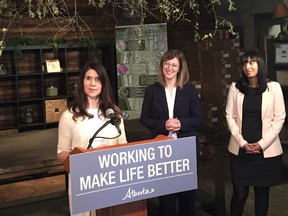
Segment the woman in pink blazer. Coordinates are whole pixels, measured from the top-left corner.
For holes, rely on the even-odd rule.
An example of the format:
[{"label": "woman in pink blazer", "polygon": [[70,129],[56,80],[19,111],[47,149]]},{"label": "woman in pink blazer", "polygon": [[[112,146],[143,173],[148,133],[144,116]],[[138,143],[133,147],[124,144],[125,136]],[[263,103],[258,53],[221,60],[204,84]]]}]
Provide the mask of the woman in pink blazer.
[{"label": "woman in pink blazer", "polygon": [[270,187],[281,183],[281,160],[282,148],[279,135],[285,120],[285,107],[283,95],[281,88],[278,82],[269,81],[266,76],[265,62],[258,52],[252,50],[246,52],[241,56],[242,78],[236,82],[232,83],[228,95],[226,109],[226,117],[231,136],[228,148],[230,155],[231,174],[233,187],[233,193],[230,205],[231,212],[231,216],[241,216],[249,193],[249,186],[254,186],[255,198],[255,216],[266,216],[268,211],[269,203],[269,193]]}]

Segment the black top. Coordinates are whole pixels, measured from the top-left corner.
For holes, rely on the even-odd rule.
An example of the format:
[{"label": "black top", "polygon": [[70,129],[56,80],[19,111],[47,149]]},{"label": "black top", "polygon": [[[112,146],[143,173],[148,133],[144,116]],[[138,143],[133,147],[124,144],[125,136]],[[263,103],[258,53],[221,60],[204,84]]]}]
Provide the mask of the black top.
[{"label": "black top", "polygon": [[261,110],[262,98],[262,94],[256,94],[256,88],[249,88],[249,93],[245,95],[243,105],[243,116],[242,133],[243,137],[248,143],[252,143],[257,142],[262,138],[262,127]]}]

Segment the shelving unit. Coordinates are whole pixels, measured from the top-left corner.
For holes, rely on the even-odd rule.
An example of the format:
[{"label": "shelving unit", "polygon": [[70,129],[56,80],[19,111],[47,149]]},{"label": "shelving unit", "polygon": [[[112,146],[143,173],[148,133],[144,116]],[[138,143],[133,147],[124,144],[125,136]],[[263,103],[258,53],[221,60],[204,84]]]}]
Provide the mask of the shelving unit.
[{"label": "shelving unit", "polygon": [[[268,77],[272,80],[279,82],[282,88],[286,109],[286,113],[288,113],[288,41],[273,39],[267,39],[267,59]],[[288,127],[288,115],[286,115],[285,127]],[[279,51],[281,51],[281,55],[279,55]]]},{"label": "shelving unit", "polygon": [[[38,46],[6,47],[0,58],[0,64],[3,64],[7,69],[7,73],[0,70],[0,131],[15,129],[19,132],[36,129],[44,129],[58,126],[58,121],[47,121],[47,102],[57,102],[66,100],[67,105],[73,101],[74,95],[73,86],[78,77],[80,68],[91,58],[103,64],[106,69],[116,96],[117,85],[116,76],[116,70],[115,49],[113,44],[102,44],[92,51],[86,47],[75,44],[61,45],[56,51],[52,46]],[[52,59],[58,59],[60,63],[61,72],[46,72],[45,65],[45,60],[50,60]],[[58,90],[57,96],[48,96],[45,91],[51,81]],[[23,116],[27,109],[32,107],[33,122],[28,123]],[[60,111],[55,108],[55,112]]]}]

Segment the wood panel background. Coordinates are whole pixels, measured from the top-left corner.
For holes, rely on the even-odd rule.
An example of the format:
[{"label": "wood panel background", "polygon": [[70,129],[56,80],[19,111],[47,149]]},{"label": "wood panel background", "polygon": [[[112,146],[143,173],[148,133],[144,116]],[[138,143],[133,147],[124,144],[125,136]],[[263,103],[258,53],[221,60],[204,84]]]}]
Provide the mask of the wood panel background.
[{"label": "wood panel background", "polygon": [[[63,38],[66,40],[74,40],[78,38],[83,34],[88,37],[92,36],[95,38],[113,38],[114,36],[116,25],[124,25],[139,24],[138,20],[129,16],[129,12],[118,8],[114,9],[111,5],[107,5],[100,9],[92,6],[88,5],[88,1],[83,1],[65,0],[67,9],[61,12],[67,16],[70,15],[70,20],[64,19],[60,17],[56,19],[49,18],[41,19],[22,17],[16,17],[10,27],[5,40],[17,37],[37,38],[44,39]],[[180,30],[181,34],[185,33],[190,38],[191,34],[193,37],[193,20],[194,14],[187,10],[187,15],[192,22],[184,22],[184,29],[183,26],[183,22],[176,22],[172,23],[173,27],[169,31],[173,34],[173,29],[174,27],[176,32]],[[201,11],[201,16],[199,16],[199,21],[203,27],[214,22],[211,17],[206,15],[204,11]],[[1,24],[0,28],[7,28],[9,25],[9,20],[0,17]],[[157,20],[152,17],[147,17],[145,22],[148,23],[166,22],[166,20]],[[73,25],[75,20],[78,20],[79,26]],[[91,35],[88,32],[91,31]]]},{"label": "wood panel background", "polygon": [[[65,0],[67,9],[64,16],[69,16],[70,19],[65,19],[60,16],[57,18],[34,19],[26,17],[16,17],[13,21],[10,27],[5,39],[8,40],[17,37],[34,38],[38,38],[43,40],[47,39],[62,38],[68,41],[78,39],[82,34],[82,33],[88,37],[103,38],[112,37],[114,33],[115,26],[117,22],[116,18],[113,14],[113,8],[110,6],[106,6],[102,9],[96,9],[92,6],[88,5],[88,1],[77,1],[77,10],[75,10],[74,0]],[[1,19],[1,28],[5,27],[6,28],[8,27],[10,22],[9,20]],[[79,26],[75,25],[75,20],[78,20]],[[88,32],[91,31],[91,34]]]},{"label": "wood panel background", "polygon": [[[5,41],[14,40],[17,38],[27,38],[43,40],[63,39],[68,42],[71,41],[75,42],[84,36],[88,38],[95,38],[100,40],[108,40],[112,43],[114,43],[115,26],[140,24],[138,20],[129,16],[129,12],[122,9],[112,7],[111,5],[98,9],[88,4],[88,1],[83,1],[65,0],[67,8],[65,15],[70,14],[70,20],[64,19],[60,17],[54,20],[50,18],[42,19],[33,19],[25,17],[19,17],[14,20],[5,38]],[[195,16],[191,11],[187,11],[187,15],[191,22],[184,21],[168,22],[167,28],[168,40],[168,48],[175,48],[183,51],[187,57],[189,69],[193,69],[191,80],[200,80],[200,73],[198,69],[198,62],[194,61],[195,55],[194,31],[194,22]],[[200,5],[201,15],[198,17],[199,27],[201,31],[213,28],[214,20],[204,9],[204,5]],[[165,19],[161,20],[151,17],[147,17],[144,23],[162,23],[167,21]],[[9,21],[0,18],[1,28],[9,26]],[[73,25],[73,20],[78,20],[79,25]]]}]

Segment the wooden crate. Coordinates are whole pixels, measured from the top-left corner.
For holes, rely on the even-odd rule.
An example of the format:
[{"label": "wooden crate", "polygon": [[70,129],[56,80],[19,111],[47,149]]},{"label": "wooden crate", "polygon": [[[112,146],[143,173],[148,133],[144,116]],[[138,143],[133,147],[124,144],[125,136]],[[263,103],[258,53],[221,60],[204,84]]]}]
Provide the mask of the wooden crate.
[{"label": "wooden crate", "polygon": [[45,103],[46,123],[57,122],[58,122],[62,114],[65,110],[67,107],[67,100],[65,99],[56,99],[54,100],[45,100]]}]

